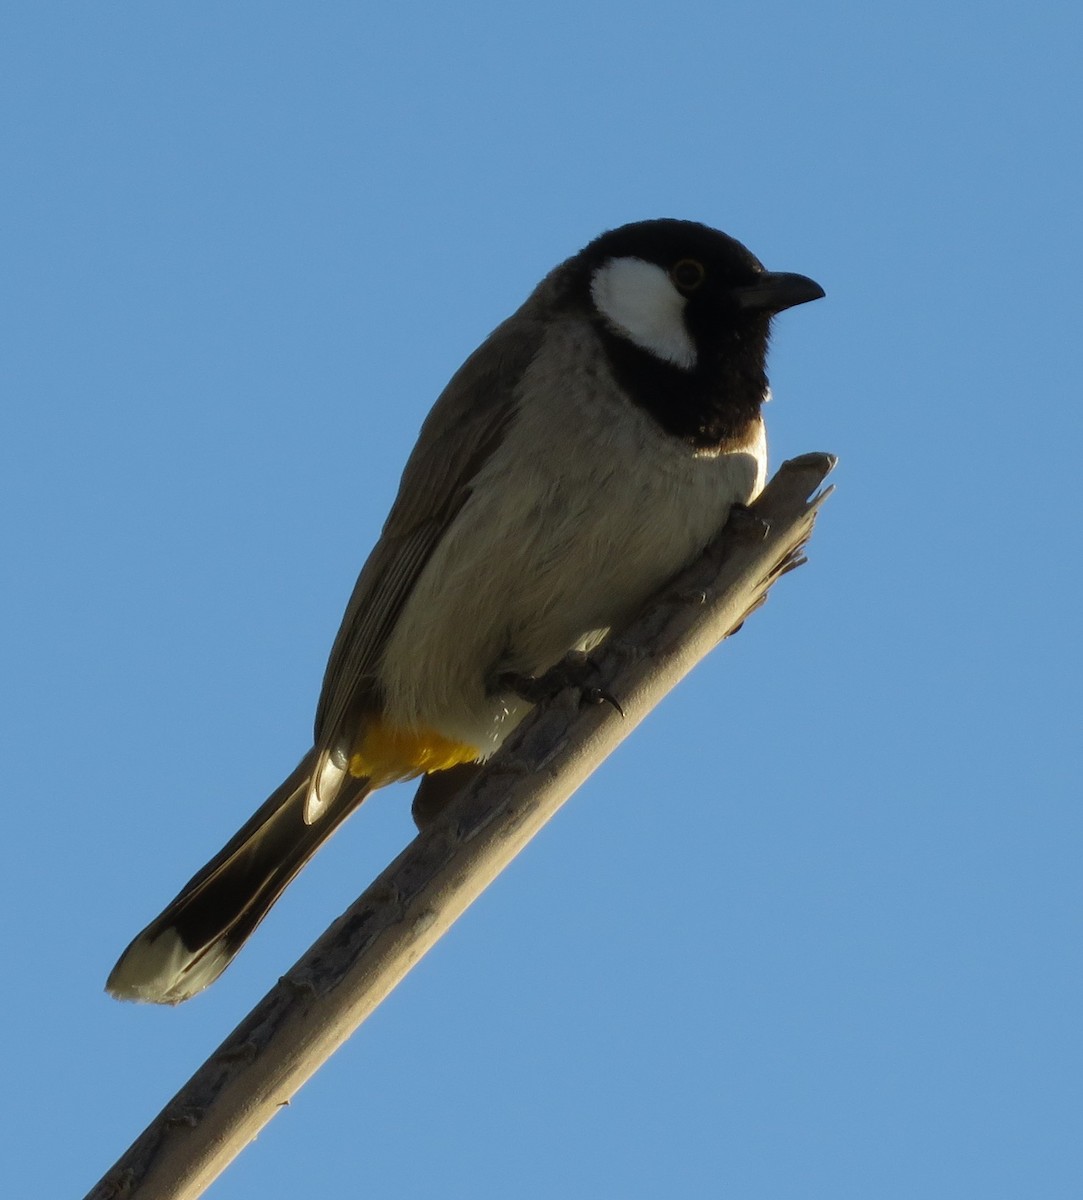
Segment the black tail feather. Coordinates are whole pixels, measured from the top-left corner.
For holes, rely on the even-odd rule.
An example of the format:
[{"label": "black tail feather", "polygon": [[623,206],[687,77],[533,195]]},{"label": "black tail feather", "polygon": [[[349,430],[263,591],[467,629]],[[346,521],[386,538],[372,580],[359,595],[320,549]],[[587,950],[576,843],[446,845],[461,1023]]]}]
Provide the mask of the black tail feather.
[{"label": "black tail feather", "polygon": [[365,780],[350,781],[323,816],[311,825],[303,821],[304,802],[314,757],[311,750],[285,781],[214,858],[196,874],[162,912],[128,946],[111,973],[106,988],[115,997],[171,1004],[188,998],[217,979],[291,881],[317,849],[360,804],[370,791]]}]

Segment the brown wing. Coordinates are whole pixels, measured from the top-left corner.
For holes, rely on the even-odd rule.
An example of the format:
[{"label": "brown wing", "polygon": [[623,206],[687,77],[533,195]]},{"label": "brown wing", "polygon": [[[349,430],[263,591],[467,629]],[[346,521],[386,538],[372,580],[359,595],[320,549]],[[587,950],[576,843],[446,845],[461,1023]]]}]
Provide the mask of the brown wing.
[{"label": "brown wing", "polygon": [[[353,735],[351,718],[374,702],[373,679],[385,642],[420,573],[443,534],[470,493],[471,480],[499,444],[514,410],[515,386],[541,344],[544,327],[539,319],[522,310],[496,329],[453,377],[424,423],[415,448],[406,464],[396,499],[379,540],[359,576],[330,655],[316,717],[316,746],[323,759]],[[310,806],[310,818],[323,807],[317,803]]]}]

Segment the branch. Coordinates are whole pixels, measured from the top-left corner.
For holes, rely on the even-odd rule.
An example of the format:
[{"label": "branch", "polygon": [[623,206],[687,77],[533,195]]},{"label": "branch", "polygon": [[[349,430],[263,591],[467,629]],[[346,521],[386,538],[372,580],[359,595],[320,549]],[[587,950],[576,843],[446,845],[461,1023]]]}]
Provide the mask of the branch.
[{"label": "branch", "polygon": [[490,763],[367,889],[266,996],[172,1100],[88,1196],[86,1200],[190,1200],[200,1194],[333,1052],[340,1046],[636,725],[691,668],[764,602],[768,589],[780,576],[805,561],[800,553],[828,490],[808,499],[836,463],[832,455],[809,454],[785,463],[753,506],[735,516],[707,552],[664,590],[642,617],[595,653],[601,687],[621,701],[623,717],[608,704],[582,709],[571,691],[533,712]]}]

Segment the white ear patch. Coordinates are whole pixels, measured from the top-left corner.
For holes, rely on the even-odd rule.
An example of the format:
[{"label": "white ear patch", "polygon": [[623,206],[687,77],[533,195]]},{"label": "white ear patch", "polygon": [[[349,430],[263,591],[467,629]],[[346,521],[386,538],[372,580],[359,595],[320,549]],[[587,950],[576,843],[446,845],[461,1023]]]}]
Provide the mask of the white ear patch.
[{"label": "white ear patch", "polygon": [[696,348],[683,320],[685,299],[674,286],[665,271],[657,265],[634,257],[622,257],[609,260],[595,271],[591,284],[592,298],[597,309],[617,332],[641,348],[670,363],[690,371],[696,364]]}]

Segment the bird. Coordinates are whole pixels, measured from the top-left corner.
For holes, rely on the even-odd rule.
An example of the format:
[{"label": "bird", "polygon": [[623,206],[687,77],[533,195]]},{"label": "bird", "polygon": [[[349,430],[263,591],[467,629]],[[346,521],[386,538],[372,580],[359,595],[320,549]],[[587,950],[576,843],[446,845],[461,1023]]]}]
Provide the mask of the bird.
[{"label": "bird", "polygon": [[122,953],[105,986],[117,998],[175,1005],[201,991],[219,976],[300,869],[374,789],[421,777],[414,812],[419,823],[433,818],[447,798],[447,783],[479,769],[548,689],[567,682],[560,665],[592,651],[709,543],[733,508],[749,504],[765,485],[767,456],[762,406],[769,396],[766,361],[773,316],[824,296],[822,287],[805,275],[770,271],[738,240],[699,222],[663,218],[633,222],[605,232],[551,271],[455,373],[422,425],[382,532],[357,579],[329,658],[317,706],[313,745],[269,799]]}]

